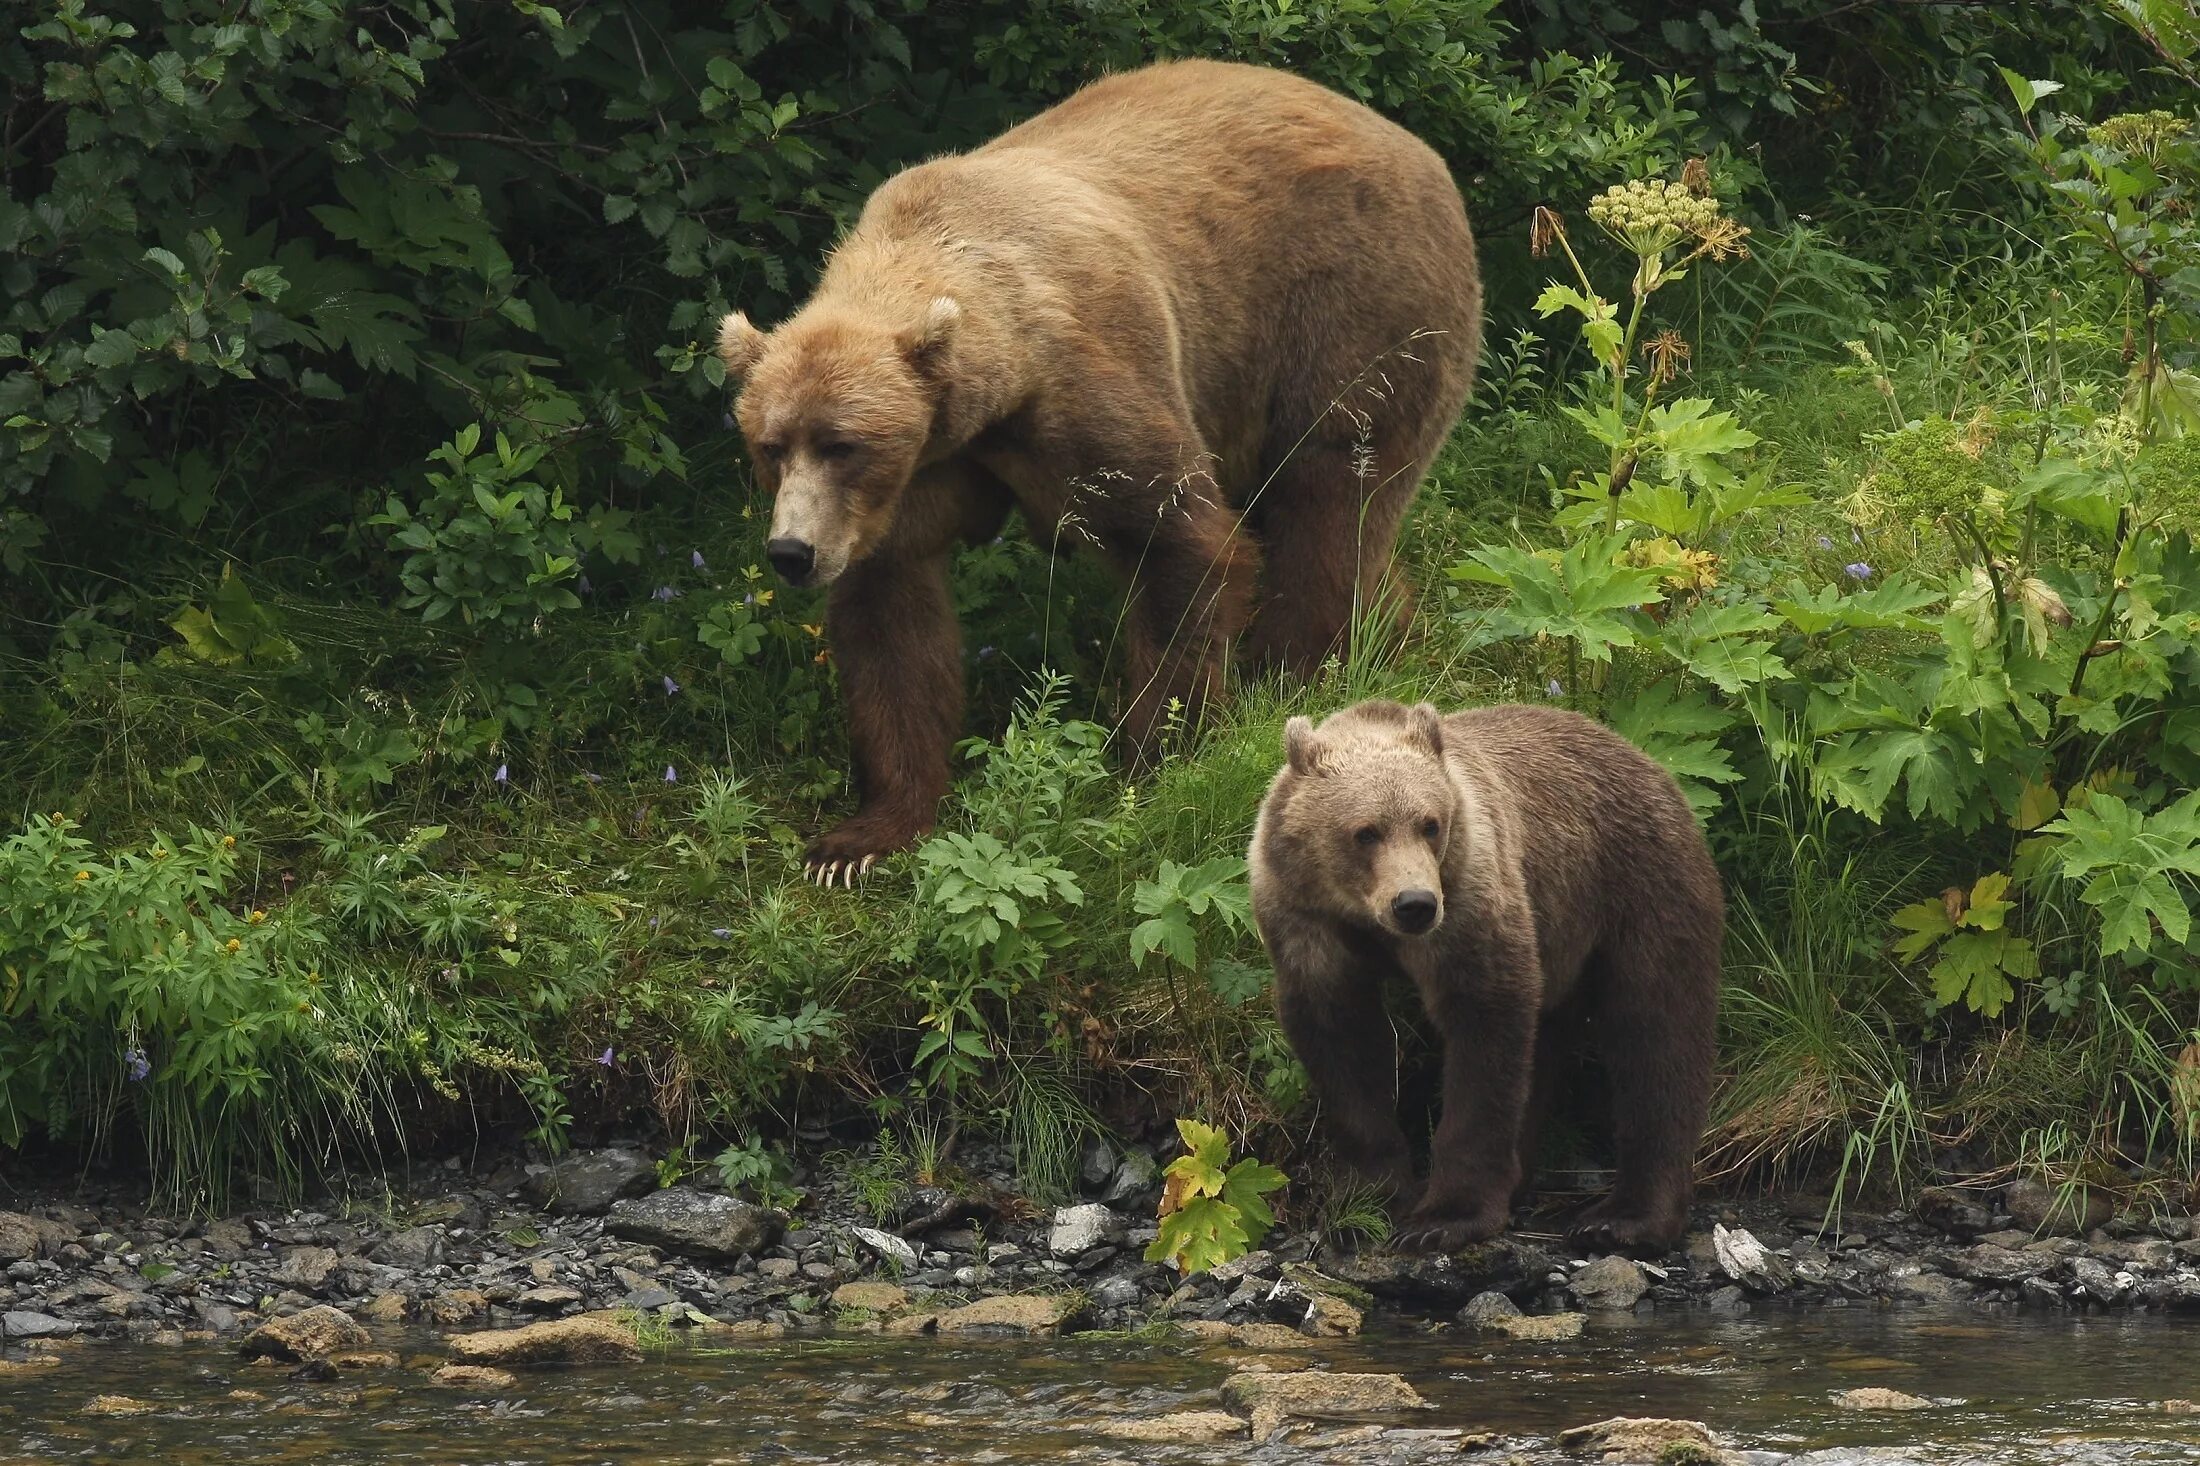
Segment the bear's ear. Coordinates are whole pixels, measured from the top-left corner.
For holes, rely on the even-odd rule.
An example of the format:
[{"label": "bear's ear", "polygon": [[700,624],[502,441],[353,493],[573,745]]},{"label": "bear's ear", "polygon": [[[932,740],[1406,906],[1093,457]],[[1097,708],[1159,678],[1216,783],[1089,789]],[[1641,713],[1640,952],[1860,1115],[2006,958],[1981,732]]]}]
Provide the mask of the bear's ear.
[{"label": "bear's ear", "polygon": [[1286,721],[1284,742],[1288,764],[1294,772],[1308,777],[1323,773],[1321,750],[1315,739],[1314,727],[1310,719],[1304,716],[1294,716]]},{"label": "bear's ear", "polygon": [[963,318],[962,308],[954,298],[942,295],[931,299],[921,320],[901,333],[899,343],[904,356],[919,372],[931,369],[944,354]]},{"label": "bear's ear", "polygon": [[1432,703],[1422,702],[1408,709],[1408,727],[1410,736],[1425,745],[1430,753],[1440,757],[1443,751],[1442,715]]},{"label": "bear's ear", "polygon": [[762,352],[765,334],[757,328],[738,310],[725,315],[719,324],[716,340],[716,352],[725,369],[729,383],[738,383],[751,369]]}]

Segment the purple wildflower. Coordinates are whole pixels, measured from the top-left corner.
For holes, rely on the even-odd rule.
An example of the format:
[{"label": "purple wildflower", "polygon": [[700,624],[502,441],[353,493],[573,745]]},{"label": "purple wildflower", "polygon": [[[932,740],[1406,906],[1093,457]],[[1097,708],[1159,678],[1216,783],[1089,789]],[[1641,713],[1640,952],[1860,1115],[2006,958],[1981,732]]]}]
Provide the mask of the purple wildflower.
[{"label": "purple wildflower", "polygon": [[675,766],[671,764],[667,764],[664,774],[664,781],[669,784],[678,782],[678,778]]},{"label": "purple wildflower", "polygon": [[1547,679],[1545,690],[1547,696],[1553,699],[1561,698],[1564,694],[1564,688],[1557,678]]},{"label": "purple wildflower", "polygon": [[584,573],[577,577],[576,588],[579,594],[586,595],[591,594],[593,589],[592,583]]},{"label": "purple wildflower", "polygon": [[141,1082],[149,1076],[150,1072],[149,1058],[140,1050],[134,1046],[127,1050],[124,1056],[127,1078],[131,1083]]},{"label": "purple wildflower", "polygon": [[677,695],[682,691],[681,686],[669,675],[665,675],[662,679],[664,690],[667,696]]},{"label": "purple wildflower", "polygon": [[729,939],[733,932],[728,928],[721,927],[711,929],[711,934],[715,937],[721,939]]},{"label": "purple wildflower", "polygon": [[500,764],[494,773],[493,782],[504,785],[509,779],[508,764]]},{"label": "purple wildflower", "polygon": [[667,585],[656,588],[652,594],[652,598],[661,602],[668,602],[673,599],[678,598],[681,593],[674,587]]},{"label": "purple wildflower", "polygon": [[750,592],[744,596],[742,604],[745,606],[752,606],[756,604],[757,598],[755,592]]},{"label": "purple wildflower", "polygon": [[602,776],[593,772],[585,772],[584,777],[587,782],[593,785],[602,783]]},{"label": "purple wildflower", "polygon": [[735,420],[731,412],[723,413],[722,420],[723,428],[729,431],[734,430],[736,426]]},{"label": "purple wildflower", "polygon": [[1832,541],[1828,536],[1820,535],[1816,537],[1817,547],[1822,550],[1830,550],[1832,547]]},{"label": "purple wildflower", "polygon": [[653,931],[658,929],[660,925],[660,918],[656,916],[652,916],[649,920],[648,924]]},{"label": "purple wildflower", "polygon": [[602,1067],[611,1067],[614,1062],[614,1048],[608,1045],[603,1052],[594,1061]]},{"label": "purple wildflower", "polygon": [[1844,566],[1844,573],[1854,580],[1861,582],[1870,580],[1875,572],[1868,563],[1857,561]]},{"label": "purple wildflower", "polygon": [[699,549],[692,552],[691,561],[693,568],[701,570],[706,568],[705,558]]},{"label": "purple wildflower", "polygon": [[978,660],[988,660],[996,654],[996,649],[991,643],[980,647],[976,653]]}]

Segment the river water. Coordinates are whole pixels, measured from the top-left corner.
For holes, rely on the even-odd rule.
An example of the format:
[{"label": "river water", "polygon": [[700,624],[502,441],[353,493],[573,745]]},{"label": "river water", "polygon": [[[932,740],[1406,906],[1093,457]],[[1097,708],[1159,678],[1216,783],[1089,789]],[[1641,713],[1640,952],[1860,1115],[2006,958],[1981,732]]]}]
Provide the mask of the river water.
[{"label": "river water", "polygon": [[[1700,1419],[1740,1449],[1791,1454],[1854,1447],[1823,1460],[2031,1466],[2131,1466],[2200,1462],[2200,1415],[2164,1413],[2157,1401],[2200,1398],[2200,1327],[2173,1318],[1870,1310],[1768,1311],[1730,1319],[1674,1312],[1593,1320],[1579,1340],[1539,1345],[1462,1334],[1373,1336],[1270,1355],[1172,1340],[1082,1337],[1041,1342],[896,1340],[858,1333],[710,1348],[675,1342],[637,1367],[532,1374],[512,1396],[487,1400],[430,1384],[441,1350],[425,1332],[387,1335],[400,1365],[319,1384],[295,1381],[214,1345],[74,1345],[59,1366],[0,1374],[0,1466],[53,1462],[310,1463],[418,1462],[449,1466],[579,1466],[583,1463],[1197,1462],[1427,1459],[1383,1443],[1278,1443],[1134,1444],[1105,1437],[1105,1422],[1218,1407],[1221,1382],[1247,1364],[1401,1373],[1438,1407],[1397,1423],[1495,1433],[1501,1440],[1462,1461],[1545,1454],[1558,1430],[1619,1414]],[[1832,1403],[1838,1391],[1878,1385],[1941,1401],[1930,1411],[1860,1413]],[[86,1413],[96,1395],[121,1395],[151,1409],[130,1416]]]}]

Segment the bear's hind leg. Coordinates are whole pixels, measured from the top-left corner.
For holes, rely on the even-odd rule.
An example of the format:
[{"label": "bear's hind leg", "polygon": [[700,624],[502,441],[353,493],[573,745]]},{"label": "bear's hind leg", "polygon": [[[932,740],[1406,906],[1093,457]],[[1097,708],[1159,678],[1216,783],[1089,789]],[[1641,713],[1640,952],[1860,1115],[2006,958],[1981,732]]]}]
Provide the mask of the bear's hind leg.
[{"label": "bear's hind leg", "polygon": [[1694,1164],[1706,1115],[1715,1059],[1719,945],[1716,925],[1692,942],[1683,921],[1630,939],[1605,961],[1602,998],[1592,1016],[1611,1094],[1618,1171],[1613,1193],[1584,1212],[1568,1231],[1576,1244],[1617,1251],[1662,1251],[1676,1245],[1685,1230],[1694,1182]]},{"label": "bear's hind leg", "polygon": [[1274,466],[1247,496],[1248,518],[1258,526],[1266,574],[1263,596],[1247,640],[1246,654],[1255,667],[1279,668],[1301,678],[1313,676],[1330,655],[1347,651],[1356,632],[1380,627],[1401,635],[1413,612],[1411,581],[1393,559],[1399,529],[1432,455],[1416,443],[1384,441],[1380,429],[1358,441],[1338,441],[1326,433],[1274,445]]}]

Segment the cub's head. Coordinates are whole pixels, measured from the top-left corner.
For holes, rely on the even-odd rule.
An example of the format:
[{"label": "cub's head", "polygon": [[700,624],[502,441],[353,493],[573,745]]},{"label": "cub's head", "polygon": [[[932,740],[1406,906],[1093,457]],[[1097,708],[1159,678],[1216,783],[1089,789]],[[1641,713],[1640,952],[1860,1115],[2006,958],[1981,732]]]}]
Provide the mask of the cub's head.
[{"label": "cub's head", "polygon": [[1376,700],[1338,712],[1317,727],[1304,717],[1290,718],[1285,729],[1286,766],[1271,797],[1279,878],[1289,883],[1294,896],[1339,916],[1405,937],[1421,937],[1444,920],[1444,862],[1462,815],[1460,792],[1443,762],[1443,724],[1435,707]]},{"label": "cub's head", "polygon": [[737,311],[720,322],[716,350],[739,394],[735,414],[760,482],[776,496],[766,556],[790,585],[828,584],[883,539],[931,432],[939,401],[940,372],[963,314],[954,299],[939,297],[907,320],[883,320],[873,313],[848,309],[807,310],[772,333],[762,332]]}]

